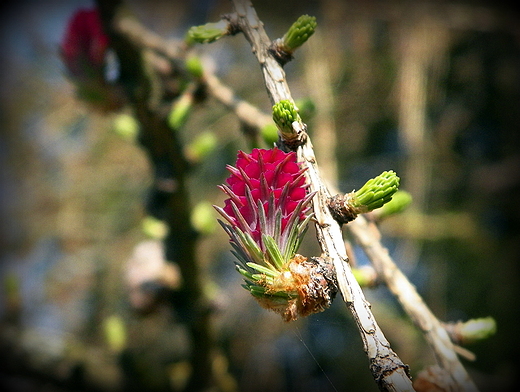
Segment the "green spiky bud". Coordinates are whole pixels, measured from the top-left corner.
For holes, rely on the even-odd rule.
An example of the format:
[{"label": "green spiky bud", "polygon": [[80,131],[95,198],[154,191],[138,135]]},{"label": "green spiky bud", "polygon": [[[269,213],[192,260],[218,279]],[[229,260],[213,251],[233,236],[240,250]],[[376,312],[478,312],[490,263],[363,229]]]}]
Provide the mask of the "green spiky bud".
[{"label": "green spiky bud", "polygon": [[282,39],[282,43],[283,49],[287,52],[291,53],[299,47],[303,45],[314,33],[317,25],[316,18],[312,16],[306,15],[302,15],[294,22]]},{"label": "green spiky bud", "polygon": [[191,27],[187,32],[186,41],[188,44],[197,43],[210,43],[215,41],[229,34],[230,34],[229,26],[229,22],[225,20],[221,20],[221,21],[213,23],[208,23],[203,25]]},{"label": "green spiky bud", "polygon": [[301,119],[297,111],[295,105],[291,101],[287,100],[283,100],[273,105],[273,119],[280,131],[284,139],[293,140],[298,136],[293,127],[293,122],[301,123]]},{"label": "green spiky bud", "polygon": [[186,147],[186,154],[189,159],[194,162],[199,162],[201,161],[214,151],[218,143],[217,138],[213,132],[206,131],[200,134]]},{"label": "green spiky bud", "polygon": [[384,171],[383,173],[376,177],[367,181],[363,187],[354,193],[349,201],[351,205],[356,211],[358,213],[365,213],[381,207],[392,199],[398,188],[400,180],[394,171]]},{"label": "green spiky bud", "polygon": [[397,190],[389,202],[385,204],[382,208],[378,210],[378,218],[382,219],[387,217],[401,212],[407,208],[412,202],[412,197],[410,193],[406,191],[402,190]]},{"label": "green spiky bud", "polygon": [[168,119],[169,124],[172,129],[178,129],[184,125],[190,113],[193,106],[193,97],[191,93],[183,94],[183,95],[173,103],[172,108],[169,114]]},{"label": "green spiky bud", "polygon": [[272,146],[277,142],[278,138],[278,129],[276,125],[270,123],[261,128],[260,133],[263,139],[268,146]]},{"label": "green spiky bud", "polygon": [[368,181],[360,190],[351,192],[344,195],[339,194],[328,198],[328,206],[333,217],[341,224],[347,223],[355,219],[359,214],[366,213],[381,207],[392,199],[398,188],[400,180],[394,171],[385,171],[380,175]]},{"label": "green spiky bud", "polygon": [[190,56],[186,59],[185,64],[187,71],[192,75],[197,78],[201,78],[203,75],[204,71],[203,66],[201,60],[198,56],[193,55],[191,56]]}]

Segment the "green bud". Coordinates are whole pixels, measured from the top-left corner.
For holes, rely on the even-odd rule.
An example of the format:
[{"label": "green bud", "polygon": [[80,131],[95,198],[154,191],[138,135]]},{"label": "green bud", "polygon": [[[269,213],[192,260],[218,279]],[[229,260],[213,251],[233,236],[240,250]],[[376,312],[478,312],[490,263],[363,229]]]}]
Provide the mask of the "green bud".
[{"label": "green bud", "polygon": [[186,154],[191,161],[196,162],[200,162],[205,158],[213,151],[214,151],[217,145],[217,138],[213,132],[204,132],[197,136],[194,141],[189,144],[186,148]]},{"label": "green bud", "polygon": [[186,59],[185,64],[187,71],[192,75],[197,78],[201,78],[203,76],[203,72],[204,72],[202,63],[199,57],[194,55],[190,56]]},{"label": "green bud", "polygon": [[282,100],[273,106],[273,119],[285,139],[292,139],[297,136],[292,126],[293,122],[301,122],[301,119],[293,103],[288,100]]},{"label": "green bud", "polygon": [[123,321],[119,316],[115,315],[111,315],[103,320],[105,336],[107,343],[111,350],[115,352],[119,352],[125,348],[127,339],[126,327]]},{"label": "green bud", "polygon": [[491,317],[485,317],[487,318],[472,319],[465,322],[460,326],[459,332],[461,339],[463,343],[471,343],[488,338],[496,333],[496,321]]},{"label": "green bud", "polygon": [[278,129],[276,125],[272,124],[266,124],[260,131],[260,133],[263,139],[268,146],[271,146],[278,141]]},{"label": "green bud", "polygon": [[191,94],[184,94],[172,105],[172,109],[169,114],[168,120],[169,124],[172,129],[178,129],[184,125],[190,113],[193,106],[193,98]]},{"label": "green bud", "polygon": [[380,175],[370,180],[359,190],[354,193],[349,201],[356,213],[365,213],[381,207],[386,203],[390,201],[398,188],[400,180],[394,171],[385,171]]},{"label": "green bud", "polygon": [[213,233],[216,227],[216,221],[213,208],[210,202],[199,202],[193,209],[191,215],[191,224],[199,233],[204,234],[209,234]]},{"label": "green bud", "polygon": [[289,29],[282,39],[282,45],[284,50],[290,53],[292,52],[305,43],[309,38],[315,31],[317,25],[316,18],[312,16],[306,15],[302,15],[293,24]]},{"label": "green bud", "polygon": [[142,224],[142,230],[146,236],[156,239],[161,239],[165,238],[168,232],[168,225],[163,221],[157,219],[151,216],[148,216],[143,219]]},{"label": "green bud", "polygon": [[410,193],[406,191],[402,190],[398,190],[392,197],[390,201],[383,206],[378,212],[378,216],[380,219],[385,218],[391,215],[399,213],[403,211],[410,205],[412,201],[412,197]]},{"label": "green bud", "polygon": [[210,43],[216,41],[224,36],[229,34],[229,22],[224,20],[214,23],[208,23],[204,25],[197,26],[193,26],[188,30],[186,40],[188,44],[197,43]]},{"label": "green bud", "polygon": [[134,140],[138,133],[139,129],[139,125],[133,116],[126,114],[119,114],[114,120],[112,126],[114,132],[125,139],[130,140]]}]

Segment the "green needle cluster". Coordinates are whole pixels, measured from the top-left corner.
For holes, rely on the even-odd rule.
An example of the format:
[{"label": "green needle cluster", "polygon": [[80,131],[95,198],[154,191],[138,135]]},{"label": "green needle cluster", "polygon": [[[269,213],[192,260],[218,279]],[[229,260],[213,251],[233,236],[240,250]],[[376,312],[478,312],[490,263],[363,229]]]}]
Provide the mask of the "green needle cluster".
[{"label": "green needle cluster", "polygon": [[398,189],[400,180],[394,171],[385,171],[380,175],[370,180],[360,189],[354,193],[350,203],[357,213],[365,213],[381,207],[392,199],[392,197]]},{"label": "green needle cluster", "polygon": [[283,45],[284,50],[291,53],[299,47],[303,45],[315,31],[317,25],[316,18],[312,16],[306,15],[302,15],[294,22],[282,39]]},{"label": "green needle cluster", "polygon": [[196,26],[191,27],[188,31],[186,39],[188,43],[198,42],[196,43],[210,43],[216,41],[224,36],[229,34],[229,24],[226,20],[222,20],[215,23],[208,23],[204,25]]},{"label": "green needle cluster", "polygon": [[301,119],[293,103],[288,100],[283,100],[273,105],[273,119],[276,124],[280,130],[284,138],[291,139],[296,136],[295,132],[291,124],[296,121],[300,123]]}]

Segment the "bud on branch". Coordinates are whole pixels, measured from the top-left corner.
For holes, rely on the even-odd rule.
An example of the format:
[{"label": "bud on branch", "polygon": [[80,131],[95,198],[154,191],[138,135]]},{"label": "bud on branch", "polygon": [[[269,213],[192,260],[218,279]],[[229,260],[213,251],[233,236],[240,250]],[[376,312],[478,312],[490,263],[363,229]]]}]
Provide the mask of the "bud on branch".
[{"label": "bud on branch", "polygon": [[280,65],[285,65],[288,61],[292,60],[294,51],[305,43],[314,33],[317,25],[315,17],[307,15],[302,15],[294,22],[283,37],[273,41],[269,49],[272,55],[276,58]]},{"label": "bud on branch", "polygon": [[239,32],[239,30],[236,24],[236,17],[232,14],[227,14],[222,16],[222,18],[219,22],[207,23],[203,25],[191,27],[187,32],[185,40],[187,44],[200,43],[210,43],[228,35],[233,35]]},{"label": "bud on branch", "polygon": [[194,42],[199,43],[209,43],[214,42],[219,39],[225,36],[230,34],[229,25],[229,21],[222,20],[214,23],[208,23],[203,25],[191,27],[188,31],[186,40],[190,43]]},{"label": "bud on branch", "polygon": [[307,15],[302,15],[295,21],[284,36],[283,35],[281,46],[284,51],[291,53],[298,48],[304,44],[314,33],[317,26],[316,17]]},{"label": "bud on branch", "polygon": [[294,104],[288,100],[281,100],[273,106],[273,119],[279,130],[282,138],[288,147],[292,147],[304,141],[306,127],[301,118]]},{"label": "bud on branch", "polygon": [[335,219],[341,223],[346,223],[355,219],[359,214],[368,212],[381,207],[386,203],[390,201],[398,188],[400,180],[394,171],[385,171],[380,175],[370,180],[360,189],[344,195],[338,195],[334,196],[329,199],[329,207]]},{"label": "bud on branch", "polygon": [[464,345],[474,343],[488,338],[496,333],[496,321],[491,317],[484,317],[486,318],[471,319],[464,322],[450,323],[446,323],[445,327],[453,342]]}]

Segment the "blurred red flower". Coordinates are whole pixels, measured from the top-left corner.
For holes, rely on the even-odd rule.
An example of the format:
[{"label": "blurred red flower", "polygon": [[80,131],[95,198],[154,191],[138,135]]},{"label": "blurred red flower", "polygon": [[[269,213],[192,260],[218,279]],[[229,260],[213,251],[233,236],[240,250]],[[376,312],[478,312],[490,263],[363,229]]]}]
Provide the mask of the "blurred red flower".
[{"label": "blurred red flower", "polygon": [[61,50],[62,58],[70,74],[75,77],[90,77],[103,74],[106,53],[109,46],[109,38],[103,31],[99,14],[97,9],[80,9],[70,18],[61,46]]}]

